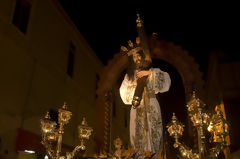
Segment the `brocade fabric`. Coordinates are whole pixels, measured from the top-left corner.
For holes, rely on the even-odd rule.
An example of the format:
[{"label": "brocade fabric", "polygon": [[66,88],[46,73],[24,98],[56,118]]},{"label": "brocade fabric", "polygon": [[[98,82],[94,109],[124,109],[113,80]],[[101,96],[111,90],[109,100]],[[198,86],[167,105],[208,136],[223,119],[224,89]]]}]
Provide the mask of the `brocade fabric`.
[{"label": "brocade fabric", "polygon": [[[146,152],[157,153],[162,147],[162,132],[163,134],[161,111],[159,103],[156,98],[156,94],[160,92],[161,93],[165,92],[169,90],[171,84],[171,80],[168,73],[160,70],[159,68],[151,68],[151,73],[148,77],[146,86],[143,93],[142,98],[140,105],[137,109],[131,108],[130,115],[130,141],[132,146],[136,152]],[[120,94],[122,99],[125,104],[131,105],[134,93],[137,83],[136,77],[133,81],[129,79],[127,74],[126,74],[120,88]]]}]

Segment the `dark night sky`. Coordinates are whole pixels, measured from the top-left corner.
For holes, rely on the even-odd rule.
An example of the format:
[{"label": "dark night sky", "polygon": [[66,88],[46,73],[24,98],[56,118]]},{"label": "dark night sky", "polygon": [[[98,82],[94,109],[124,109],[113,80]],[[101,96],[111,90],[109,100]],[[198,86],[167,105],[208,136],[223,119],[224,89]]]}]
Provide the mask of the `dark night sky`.
[{"label": "dark night sky", "polygon": [[127,3],[104,4],[105,3],[97,4],[88,4],[82,5],[77,3],[77,1],[59,0],[63,7],[81,32],[102,62],[106,65],[108,60],[112,58],[114,53],[117,53],[120,49],[120,45],[126,45],[127,40],[134,40],[137,35],[135,20],[136,20],[136,13],[140,13],[145,24],[147,34],[149,35],[153,32],[157,32],[160,39],[173,42],[189,52],[190,55],[194,56],[195,60],[200,66],[200,71],[206,72],[208,60],[208,56],[211,50],[216,49],[224,50],[232,59],[236,60],[238,56],[239,21],[238,11],[236,4],[229,4],[225,2],[221,4],[217,3],[213,4],[175,4],[153,3],[139,4],[132,7]]}]

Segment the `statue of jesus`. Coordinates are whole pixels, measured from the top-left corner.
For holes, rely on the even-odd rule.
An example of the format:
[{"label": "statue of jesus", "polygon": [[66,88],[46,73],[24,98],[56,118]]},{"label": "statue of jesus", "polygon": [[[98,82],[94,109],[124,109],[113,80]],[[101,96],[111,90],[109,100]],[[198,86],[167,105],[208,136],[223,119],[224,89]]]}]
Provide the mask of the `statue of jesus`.
[{"label": "statue of jesus", "polygon": [[[158,68],[153,68],[148,65],[148,67],[145,67],[146,61],[146,55],[141,47],[137,45],[134,46],[132,42],[128,42],[130,47],[128,49],[125,47],[121,49],[127,53],[129,60],[129,65],[125,76],[120,87],[120,95],[123,102],[128,105],[131,105],[130,118],[130,142],[132,147],[134,148],[135,152],[150,152],[153,154],[158,154],[162,150],[163,142],[162,135],[163,137],[163,132],[161,112],[160,106],[158,101],[156,98],[156,94],[166,92],[169,90],[171,84],[171,80],[168,73],[163,71]],[[135,89],[141,84],[142,89]]]}]

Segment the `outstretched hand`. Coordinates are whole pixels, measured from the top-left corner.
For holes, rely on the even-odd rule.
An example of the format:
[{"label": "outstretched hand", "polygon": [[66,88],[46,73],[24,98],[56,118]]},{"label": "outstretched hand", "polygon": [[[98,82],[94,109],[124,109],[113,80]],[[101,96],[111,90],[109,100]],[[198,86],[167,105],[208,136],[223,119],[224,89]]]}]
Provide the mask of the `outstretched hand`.
[{"label": "outstretched hand", "polygon": [[137,78],[142,78],[142,77],[150,75],[151,71],[149,70],[145,71],[141,71],[137,73]]}]

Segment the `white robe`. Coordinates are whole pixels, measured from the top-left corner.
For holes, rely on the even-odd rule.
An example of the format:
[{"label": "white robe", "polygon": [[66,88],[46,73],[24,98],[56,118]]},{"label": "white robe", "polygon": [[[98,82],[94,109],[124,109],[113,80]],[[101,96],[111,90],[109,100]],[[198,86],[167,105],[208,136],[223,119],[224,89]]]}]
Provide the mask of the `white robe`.
[{"label": "white robe", "polygon": [[[151,73],[148,77],[147,81],[147,85],[144,89],[142,99],[139,106],[135,109],[131,108],[130,115],[130,139],[131,145],[134,149],[136,151],[158,153],[159,149],[161,148],[162,142],[162,129],[163,131],[162,124],[161,111],[160,106],[156,98],[155,94],[164,92],[168,91],[171,84],[171,81],[168,73],[162,71],[158,68],[151,68]],[[125,104],[132,104],[132,101],[135,90],[137,84],[137,80],[135,78],[133,81],[129,80],[128,75],[125,76],[120,88],[120,94],[122,99]]]}]

